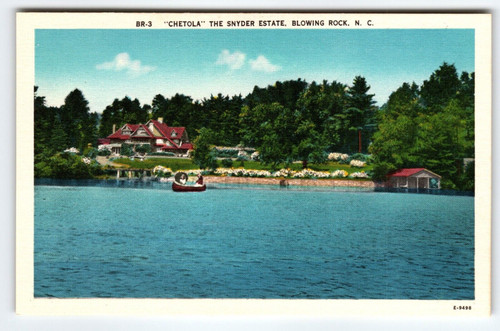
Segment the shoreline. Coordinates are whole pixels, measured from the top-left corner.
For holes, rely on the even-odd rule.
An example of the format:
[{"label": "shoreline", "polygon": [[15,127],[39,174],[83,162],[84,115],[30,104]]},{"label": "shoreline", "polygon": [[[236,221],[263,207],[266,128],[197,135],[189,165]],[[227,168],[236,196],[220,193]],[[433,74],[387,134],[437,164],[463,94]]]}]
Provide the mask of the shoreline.
[{"label": "shoreline", "polygon": [[[333,179],[295,179],[273,178],[230,177],[204,176],[204,182],[210,186],[214,184],[256,185],[265,185],[283,188],[294,187],[318,187],[335,189],[342,188],[349,188],[366,190],[376,192],[405,193],[422,193],[438,195],[447,195],[466,196],[475,197],[474,192],[468,191],[464,191],[436,189],[418,189],[388,188],[381,182],[376,182],[369,180]],[[154,180],[135,178],[131,179],[127,178],[115,179],[112,178],[76,179],[35,178],[34,185],[63,185],[61,186],[74,185],[79,186],[91,182],[95,184],[100,183],[96,186],[116,185],[115,182],[121,182],[120,186],[125,186],[135,187],[139,183],[153,183],[158,181]],[[170,183],[174,180],[171,179],[158,182]],[[283,181],[287,183],[284,185],[280,184]]]}]

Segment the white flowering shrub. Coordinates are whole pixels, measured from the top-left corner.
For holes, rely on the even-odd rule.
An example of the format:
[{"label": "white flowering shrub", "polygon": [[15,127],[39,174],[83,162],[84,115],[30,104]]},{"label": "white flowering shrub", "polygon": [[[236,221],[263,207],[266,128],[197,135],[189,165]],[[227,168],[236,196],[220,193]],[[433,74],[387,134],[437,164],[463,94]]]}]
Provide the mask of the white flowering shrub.
[{"label": "white flowering shrub", "polygon": [[80,160],[82,160],[82,162],[88,165],[90,165],[92,161],[91,159],[87,157],[84,157]]},{"label": "white flowering shrub", "polygon": [[368,174],[367,174],[363,171],[359,172],[355,172],[353,173],[348,177],[355,178],[367,178],[369,177]]},{"label": "white flowering shrub", "polygon": [[272,175],[269,171],[265,170],[243,169],[245,168],[217,168],[214,173],[214,174],[224,176],[248,177],[272,177]]},{"label": "white flowering shrub", "polygon": [[272,174],[273,177],[291,177],[295,172],[295,171],[288,169],[284,169],[284,168],[277,171]]},{"label": "white flowering shrub", "polygon": [[[320,179],[345,178],[349,177],[352,178],[370,178],[364,171],[352,173],[351,175],[345,170],[337,170],[332,172],[322,171],[317,171],[310,169],[303,169],[300,171],[296,171],[289,169],[283,169],[273,172],[266,170],[262,170],[238,168],[218,168],[212,173],[219,176],[244,177],[257,177],[261,178],[266,177],[281,177],[301,179],[302,178],[316,178]],[[190,175],[205,174],[205,170],[185,170]],[[164,171],[161,166],[157,166],[153,172]],[[167,171],[171,171],[169,168],[163,168]]]},{"label": "white flowering shrub", "polygon": [[333,161],[346,161],[349,157],[349,155],[348,154],[336,153],[330,153],[328,156],[328,160]]},{"label": "white flowering shrub", "polygon": [[365,166],[366,164],[367,163],[359,160],[351,160],[350,162],[350,166],[354,167],[358,167],[361,168]]},{"label": "white flowering shrub", "polygon": [[298,172],[294,172],[292,175],[292,177],[297,178],[328,178],[330,177],[330,173],[329,172],[319,171],[315,171],[311,169],[304,169]]},{"label": "white flowering shrub", "polygon": [[343,170],[337,170],[331,173],[331,175],[332,178],[344,178],[348,176],[348,175],[347,171]]},{"label": "white flowering shrub", "polygon": [[70,148],[63,151],[66,153],[73,153],[78,154],[79,152],[79,150],[77,148],[73,147]]},{"label": "white flowering shrub", "polygon": [[239,150],[238,153],[238,157],[242,156],[244,157],[248,157],[248,153],[247,152],[243,150]]},{"label": "white flowering shrub", "polygon": [[256,151],[252,153],[250,157],[252,160],[257,161],[260,159],[260,156],[258,151]]},{"label": "white flowering shrub", "polygon": [[153,170],[153,174],[159,177],[169,177],[172,175],[173,171],[169,168],[168,168],[158,165]]}]

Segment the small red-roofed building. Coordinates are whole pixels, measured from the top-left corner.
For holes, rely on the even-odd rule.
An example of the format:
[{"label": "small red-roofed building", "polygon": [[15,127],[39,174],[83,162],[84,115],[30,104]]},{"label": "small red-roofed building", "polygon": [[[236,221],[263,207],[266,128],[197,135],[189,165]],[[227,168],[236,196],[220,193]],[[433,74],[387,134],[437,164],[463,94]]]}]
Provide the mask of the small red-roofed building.
[{"label": "small red-roofed building", "polygon": [[145,124],[129,124],[127,123],[104,139],[100,139],[100,142],[104,143],[109,150],[114,153],[119,154],[121,149],[122,144],[129,144],[135,147],[139,145],[150,144],[152,152],[171,152],[179,156],[183,156],[188,155],[188,152],[193,149],[193,145],[189,141],[188,135],[184,127],[169,127],[161,117],[156,120],[150,120]]},{"label": "small red-roofed building", "polygon": [[388,186],[395,188],[402,188],[425,189],[440,189],[440,184],[441,176],[436,174],[431,171],[424,168],[404,168],[388,174]]}]

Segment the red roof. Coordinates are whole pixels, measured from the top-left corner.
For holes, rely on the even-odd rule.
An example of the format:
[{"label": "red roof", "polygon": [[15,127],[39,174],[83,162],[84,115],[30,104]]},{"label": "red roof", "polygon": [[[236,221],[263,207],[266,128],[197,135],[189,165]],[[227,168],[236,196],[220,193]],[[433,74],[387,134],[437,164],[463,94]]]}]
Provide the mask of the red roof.
[{"label": "red roof", "polygon": [[121,130],[117,130],[116,132],[112,134],[107,137],[109,139],[118,139],[125,140],[129,138],[131,136],[127,135],[123,135],[121,134]]},{"label": "red roof", "polygon": [[[146,125],[142,124],[126,124],[121,128],[112,134],[107,137],[107,139],[115,139],[126,140],[131,138],[135,138],[166,139],[170,142],[172,146],[168,146],[161,144],[155,144],[156,147],[165,146],[161,149],[174,149],[172,150],[181,149],[186,150],[193,149],[192,143],[183,143],[181,147],[173,141],[179,139],[181,139],[185,132],[185,127],[170,127],[165,123],[160,122],[156,120],[150,120]],[[148,127],[147,124],[151,122],[157,128],[161,136],[155,136]],[[141,136],[132,136],[139,128],[143,128],[149,137]],[[127,127],[131,132],[130,134],[123,134],[123,130]],[[175,132],[175,136],[171,135]]]},{"label": "red roof", "polygon": [[104,138],[99,138],[98,141],[98,145],[106,145],[110,144],[110,139]]},{"label": "red roof", "polygon": [[126,126],[129,128],[132,133],[135,132],[140,125],[141,124],[129,124],[127,123],[121,128],[112,134],[107,137],[109,139],[118,139],[125,140],[130,138],[130,135],[126,134],[122,134],[122,129]]},{"label": "red roof", "polygon": [[[184,127],[168,127],[166,123],[162,123],[156,120],[150,120],[155,126],[162,135],[164,137],[161,137],[168,140],[176,147],[178,147],[178,143],[177,145],[173,140],[176,139],[180,139],[184,133],[185,129]],[[175,131],[176,135],[174,136],[171,134]]]},{"label": "red roof", "polygon": [[404,169],[400,169],[388,175],[390,177],[408,177],[413,175],[423,170],[427,170],[424,168],[402,168]]},{"label": "red roof", "polygon": [[[145,131],[149,136],[149,138],[153,138],[154,137],[152,133],[150,131],[145,125],[141,124],[137,125],[137,129],[131,134],[133,135],[139,128],[143,128]],[[134,138],[145,138],[142,136],[133,136],[135,137],[131,137]]]},{"label": "red roof", "polygon": [[160,149],[165,150],[176,150],[179,148],[175,146],[170,146],[166,145],[164,146]]},{"label": "red roof", "polygon": [[185,143],[178,147],[174,146],[170,146],[166,145],[163,147],[161,148],[164,150],[175,150],[180,149],[185,150],[189,150],[193,149],[193,145],[190,143]]},{"label": "red roof", "polygon": [[[179,138],[182,137],[183,133],[184,133],[185,129],[184,127],[170,127],[165,123],[160,123],[159,121],[155,120],[150,120],[160,132],[163,136],[172,139],[179,137]],[[172,136],[172,133],[175,129],[176,135],[176,137]]]}]

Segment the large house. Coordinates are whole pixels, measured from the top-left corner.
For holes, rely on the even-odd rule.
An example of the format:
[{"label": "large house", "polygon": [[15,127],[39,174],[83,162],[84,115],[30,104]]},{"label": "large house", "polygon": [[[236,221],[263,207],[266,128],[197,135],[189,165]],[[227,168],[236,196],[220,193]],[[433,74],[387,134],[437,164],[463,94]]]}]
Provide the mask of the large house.
[{"label": "large house", "polygon": [[110,150],[113,153],[120,154],[122,144],[126,143],[134,146],[146,144],[150,145],[153,152],[172,152],[177,155],[187,155],[188,151],[193,149],[193,145],[189,141],[187,133],[184,127],[169,127],[160,117],[156,120],[150,120],[145,124],[126,124],[117,130],[113,129],[114,132],[104,139],[99,139],[99,144]]}]

